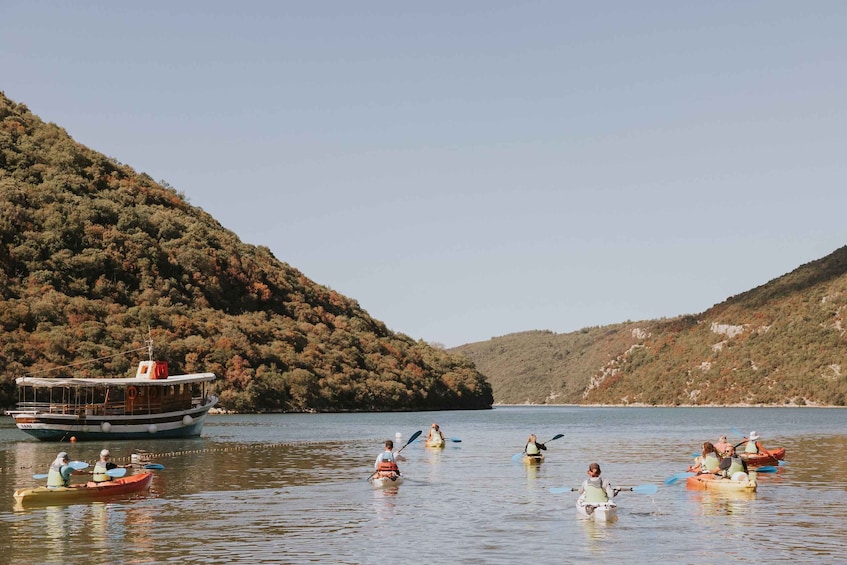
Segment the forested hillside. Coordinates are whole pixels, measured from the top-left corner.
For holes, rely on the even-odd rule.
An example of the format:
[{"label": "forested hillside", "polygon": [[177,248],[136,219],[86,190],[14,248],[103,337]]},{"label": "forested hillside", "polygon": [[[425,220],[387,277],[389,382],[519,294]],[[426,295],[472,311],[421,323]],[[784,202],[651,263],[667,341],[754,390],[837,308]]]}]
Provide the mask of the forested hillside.
[{"label": "forested hillside", "polygon": [[470,361],[389,330],[351,299],[312,281],[294,268],[276,259],[267,247],[247,245],[202,210],[188,204],[180,193],[72,140],[62,128],[44,122],[0,92],[0,374],[0,407],[14,404],[14,377],[76,363],[58,374],[84,376],[131,376],[140,357],[117,354],[142,347],[149,328],[158,358],[168,362],[172,373],[209,371],[218,374],[216,385],[224,408],[240,411],[303,410],[330,411],[363,410],[478,409],[492,406],[491,387]]},{"label": "forested hillside", "polygon": [[811,405],[844,406],[847,402],[847,246],[768,283],[731,298],[698,315],[585,329],[575,333],[530,332],[494,338],[488,341],[465,345],[453,350],[466,355],[491,380],[496,403],[582,403],[667,405]]}]

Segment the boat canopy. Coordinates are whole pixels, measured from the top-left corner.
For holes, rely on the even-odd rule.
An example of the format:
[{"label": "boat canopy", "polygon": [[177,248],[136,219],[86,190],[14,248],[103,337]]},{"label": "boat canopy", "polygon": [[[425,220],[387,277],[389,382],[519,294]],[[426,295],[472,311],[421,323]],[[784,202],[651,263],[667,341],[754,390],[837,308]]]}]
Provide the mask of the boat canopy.
[{"label": "boat canopy", "polygon": [[173,375],[165,379],[154,380],[147,378],[69,378],[58,377],[54,378],[36,377],[19,377],[15,379],[18,386],[28,386],[49,388],[62,387],[86,387],[109,386],[121,387],[133,385],[144,386],[167,386],[212,381],[216,379],[215,373],[196,373],[184,375]]}]

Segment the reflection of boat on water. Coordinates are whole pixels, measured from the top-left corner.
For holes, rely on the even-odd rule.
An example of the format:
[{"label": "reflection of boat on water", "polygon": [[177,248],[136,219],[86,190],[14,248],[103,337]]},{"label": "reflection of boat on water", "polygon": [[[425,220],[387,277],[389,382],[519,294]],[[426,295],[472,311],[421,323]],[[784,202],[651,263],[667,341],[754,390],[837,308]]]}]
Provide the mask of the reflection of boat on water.
[{"label": "reflection of boat on water", "polygon": [[147,342],[151,360],[140,362],[134,378],[120,378],[20,377],[16,379],[18,390],[17,409],[6,412],[13,417],[18,428],[35,438],[46,441],[59,441],[74,438],[81,441],[96,440],[191,437],[200,435],[207,413],[217,402],[217,397],[207,393],[206,384],[216,379],[214,373],[200,373],[169,376],[166,362],[153,361],[152,341]]}]

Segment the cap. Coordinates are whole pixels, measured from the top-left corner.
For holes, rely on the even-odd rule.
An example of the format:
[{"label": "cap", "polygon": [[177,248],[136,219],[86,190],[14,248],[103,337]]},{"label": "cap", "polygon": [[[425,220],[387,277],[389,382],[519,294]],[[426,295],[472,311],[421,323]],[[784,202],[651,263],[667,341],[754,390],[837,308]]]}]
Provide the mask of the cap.
[{"label": "cap", "polygon": [[110,456],[110,453],[108,449],[103,449],[102,451],[101,449],[100,456],[102,457],[106,457]]}]

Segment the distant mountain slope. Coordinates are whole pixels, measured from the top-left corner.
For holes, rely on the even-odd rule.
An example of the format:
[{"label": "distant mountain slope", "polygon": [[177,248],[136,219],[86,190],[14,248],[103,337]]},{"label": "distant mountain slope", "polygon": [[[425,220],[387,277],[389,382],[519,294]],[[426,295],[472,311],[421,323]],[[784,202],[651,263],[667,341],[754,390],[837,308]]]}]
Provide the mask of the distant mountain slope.
[{"label": "distant mountain slope", "polygon": [[170,363],[171,372],[215,371],[222,407],[237,410],[396,410],[489,408],[492,402],[491,387],[469,361],[389,330],[362,310],[357,302],[315,283],[290,266],[277,260],[268,248],[246,245],[201,209],[191,206],[178,192],[73,141],[62,128],[44,122],[0,92],[0,366],[0,407],[13,405],[14,376],[96,359],[100,361],[75,366],[73,374],[124,376],[134,371],[138,358],[115,354],[141,347],[150,327],[159,358]]},{"label": "distant mountain slope", "polygon": [[766,284],[730,298],[699,315],[586,329],[572,333],[530,332],[505,336],[453,349],[467,356],[491,381],[496,403],[582,403],[672,405],[749,404],[776,405],[845,405],[847,401],[847,246],[821,259],[809,263]]}]

